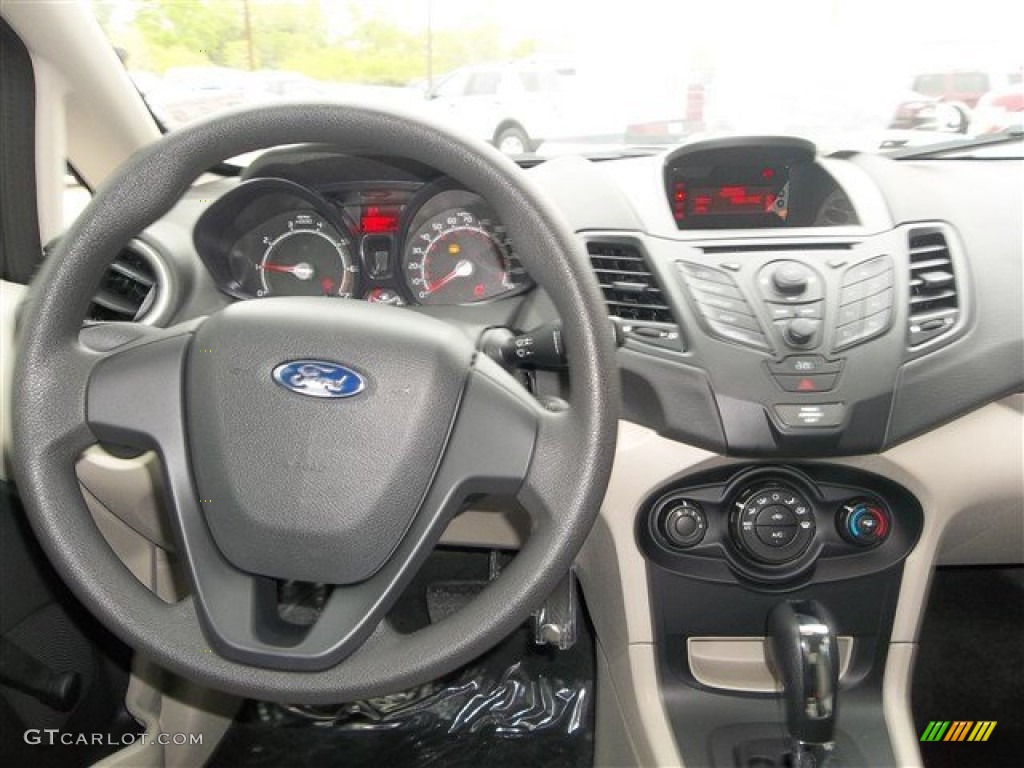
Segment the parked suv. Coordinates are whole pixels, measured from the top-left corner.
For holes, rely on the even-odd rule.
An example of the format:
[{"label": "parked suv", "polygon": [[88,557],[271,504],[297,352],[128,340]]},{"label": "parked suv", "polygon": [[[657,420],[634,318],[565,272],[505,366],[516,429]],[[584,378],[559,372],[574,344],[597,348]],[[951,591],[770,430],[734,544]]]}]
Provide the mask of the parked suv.
[{"label": "parked suv", "polygon": [[566,80],[574,74],[572,67],[520,62],[510,62],[474,66],[455,70],[443,78],[426,96],[435,115],[460,127],[463,131],[492,143],[501,151],[510,155],[519,155],[534,151],[544,140],[557,134],[563,119],[559,96],[566,86]]}]

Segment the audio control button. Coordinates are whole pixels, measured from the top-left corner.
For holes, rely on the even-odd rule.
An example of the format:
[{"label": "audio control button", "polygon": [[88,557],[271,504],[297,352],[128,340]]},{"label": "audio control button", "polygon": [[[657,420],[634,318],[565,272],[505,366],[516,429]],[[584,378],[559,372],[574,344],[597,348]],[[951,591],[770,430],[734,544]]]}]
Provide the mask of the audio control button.
[{"label": "audio control button", "polygon": [[769,302],[792,304],[824,300],[824,283],[817,271],[804,262],[793,260],[781,260],[767,264],[758,272],[758,284],[762,297]]},{"label": "audio control button", "polygon": [[772,274],[772,283],[775,290],[784,295],[799,295],[807,289],[810,273],[808,269],[797,263],[789,262],[778,267]]},{"label": "audio control button", "polygon": [[793,346],[805,346],[812,345],[815,341],[822,324],[821,321],[798,317],[787,322],[784,326],[783,335],[787,343]]},{"label": "audio control button", "polygon": [[733,285],[732,278],[727,274],[716,269],[694,263],[693,262],[676,262],[685,276],[701,281],[707,281],[721,283],[727,285]]},{"label": "audio control button", "polygon": [[760,333],[761,328],[757,320],[747,314],[730,311],[707,306],[697,302],[701,312],[709,321],[715,321],[732,327],[744,329]]}]

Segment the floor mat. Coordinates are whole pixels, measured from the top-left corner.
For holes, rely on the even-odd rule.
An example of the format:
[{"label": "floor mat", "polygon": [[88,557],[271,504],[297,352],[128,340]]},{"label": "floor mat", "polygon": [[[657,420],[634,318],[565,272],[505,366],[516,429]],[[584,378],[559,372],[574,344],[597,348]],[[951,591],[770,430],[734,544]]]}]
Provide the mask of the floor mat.
[{"label": "floor mat", "polygon": [[394,768],[429,766],[507,768],[586,768],[593,763],[594,638],[589,627],[581,627],[579,642],[567,652],[534,646],[527,628],[520,629],[472,665],[440,682],[393,696],[334,707],[299,710],[261,702],[250,702],[230,729],[207,765],[213,768],[302,768],[306,766],[388,766]]},{"label": "floor mat", "polygon": [[[925,768],[996,768],[1021,766],[1024,747],[1024,567],[1007,568],[949,568],[936,571],[922,629],[913,682],[912,708],[919,737],[932,722],[993,721],[997,722],[987,741],[929,741],[920,743]],[[947,735],[954,729],[947,725]]]}]

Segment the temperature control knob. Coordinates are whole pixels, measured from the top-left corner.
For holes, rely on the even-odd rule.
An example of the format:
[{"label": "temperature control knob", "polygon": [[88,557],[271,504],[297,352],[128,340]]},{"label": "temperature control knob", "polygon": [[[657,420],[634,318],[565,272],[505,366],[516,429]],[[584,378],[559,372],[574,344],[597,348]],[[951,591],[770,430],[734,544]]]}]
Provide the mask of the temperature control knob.
[{"label": "temperature control knob", "polygon": [[846,504],[840,509],[837,519],[837,527],[841,536],[848,541],[859,546],[872,546],[881,542],[886,538],[891,528],[891,520],[888,512],[881,504],[875,501],[866,499],[858,499]]}]

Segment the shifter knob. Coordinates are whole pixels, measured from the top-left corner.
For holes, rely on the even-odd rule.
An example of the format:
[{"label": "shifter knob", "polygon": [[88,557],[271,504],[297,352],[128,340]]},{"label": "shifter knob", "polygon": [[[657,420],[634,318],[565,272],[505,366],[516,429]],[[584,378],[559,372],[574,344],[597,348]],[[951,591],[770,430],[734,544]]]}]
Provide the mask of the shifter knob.
[{"label": "shifter knob", "polygon": [[769,666],[783,687],[788,731],[796,743],[798,752],[803,749],[830,752],[834,739],[838,705],[837,696],[839,659],[833,619],[818,601],[782,602],[768,614],[766,626],[766,656]]}]

